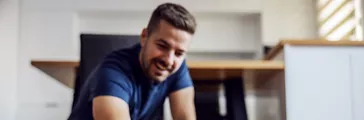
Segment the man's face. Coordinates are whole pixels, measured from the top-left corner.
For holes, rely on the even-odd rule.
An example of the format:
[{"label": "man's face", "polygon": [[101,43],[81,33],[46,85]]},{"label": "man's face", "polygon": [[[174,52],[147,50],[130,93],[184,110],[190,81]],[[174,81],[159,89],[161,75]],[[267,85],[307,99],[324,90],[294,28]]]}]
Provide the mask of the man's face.
[{"label": "man's face", "polygon": [[147,31],[144,29],[141,35],[141,42],[142,48],[140,56],[140,60],[142,68],[146,72],[147,76],[154,80],[158,82],[162,82],[169,76],[177,71],[180,67],[186,55],[187,49],[192,38],[192,34],[188,33],[189,32],[174,27],[165,21],[161,20],[157,29],[150,34],[152,35],[147,35]]}]

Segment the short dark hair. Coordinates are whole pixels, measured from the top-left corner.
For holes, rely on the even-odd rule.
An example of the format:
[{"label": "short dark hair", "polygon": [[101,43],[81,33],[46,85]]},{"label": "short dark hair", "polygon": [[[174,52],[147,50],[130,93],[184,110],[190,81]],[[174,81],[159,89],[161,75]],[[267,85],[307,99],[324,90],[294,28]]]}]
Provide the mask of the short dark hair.
[{"label": "short dark hair", "polygon": [[193,15],[182,6],[177,4],[171,3],[165,3],[160,5],[153,11],[153,12],[148,24],[147,28],[149,36],[154,30],[156,30],[157,29],[161,20],[164,20],[173,26],[179,29],[189,32],[189,33],[194,35],[197,24]]}]

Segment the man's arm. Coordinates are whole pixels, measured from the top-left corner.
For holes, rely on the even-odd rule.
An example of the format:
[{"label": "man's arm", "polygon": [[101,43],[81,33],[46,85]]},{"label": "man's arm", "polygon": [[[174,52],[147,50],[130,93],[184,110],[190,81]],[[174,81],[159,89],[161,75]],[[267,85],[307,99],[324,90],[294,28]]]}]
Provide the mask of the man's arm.
[{"label": "man's arm", "polygon": [[91,96],[93,100],[92,105],[92,113],[94,120],[130,120],[129,109],[128,102],[130,98],[131,88],[130,80],[127,78],[125,73],[120,70],[115,69],[105,66],[101,66],[92,78],[95,78],[94,82],[91,87]]},{"label": "man's arm", "polygon": [[172,116],[174,120],[196,120],[195,106],[194,103],[194,88],[192,87],[188,87],[174,92],[169,95],[170,104],[171,108]]},{"label": "man's arm", "polygon": [[93,99],[93,116],[95,120],[130,120],[129,109],[128,104],[123,100],[119,98],[111,96],[98,96]]}]

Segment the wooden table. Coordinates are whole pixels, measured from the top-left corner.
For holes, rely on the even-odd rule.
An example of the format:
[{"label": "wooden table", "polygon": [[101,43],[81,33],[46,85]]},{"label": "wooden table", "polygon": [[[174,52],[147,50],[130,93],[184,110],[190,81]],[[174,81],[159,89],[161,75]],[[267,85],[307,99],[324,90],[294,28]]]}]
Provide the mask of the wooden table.
[{"label": "wooden table", "polygon": [[[244,78],[251,78],[246,80],[246,86],[249,90],[253,90],[253,87],[258,87],[260,82],[264,82],[263,76],[271,74],[276,71],[280,71],[284,69],[284,64],[280,61],[267,61],[255,60],[257,61],[251,60],[229,60],[231,61],[224,60],[214,61],[210,61],[204,60],[206,61],[188,61],[187,64],[189,68],[192,79],[200,81],[205,80],[205,81],[216,80],[221,81],[232,78]],[[79,65],[79,61],[68,61],[46,60],[32,60],[31,63],[33,66],[39,69],[48,75],[49,75],[68,87],[73,88],[74,80],[76,71],[75,70]],[[262,79],[251,79],[252,77],[257,78],[257,77]]]},{"label": "wooden table", "polygon": [[[255,61],[228,61],[189,61],[187,62],[190,72],[192,78],[195,82],[199,82],[203,81],[205,83],[218,81],[224,84],[226,98],[228,118],[232,120],[245,120],[247,116],[247,112],[246,112],[244,91],[256,91],[260,89],[265,89],[269,87],[264,88],[259,84],[263,84],[269,80],[268,78],[280,72],[284,71],[284,66],[282,62],[278,61],[263,61],[259,60]],[[67,86],[73,88],[75,77],[76,69],[80,63],[77,61],[61,61],[39,60],[33,60],[31,64],[62,83]],[[216,88],[205,88],[212,90],[216,90]]]}]

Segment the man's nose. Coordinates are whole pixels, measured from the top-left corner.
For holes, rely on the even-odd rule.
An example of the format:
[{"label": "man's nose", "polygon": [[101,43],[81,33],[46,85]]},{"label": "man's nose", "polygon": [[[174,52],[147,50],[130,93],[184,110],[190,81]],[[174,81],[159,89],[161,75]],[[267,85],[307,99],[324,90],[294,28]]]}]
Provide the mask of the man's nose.
[{"label": "man's nose", "polygon": [[173,64],[174,60],[174,53],[172,52],[168,52],[170,53],[166,54],[163,61],[165,62],[166,66],[166,67],[170,68]]}]

